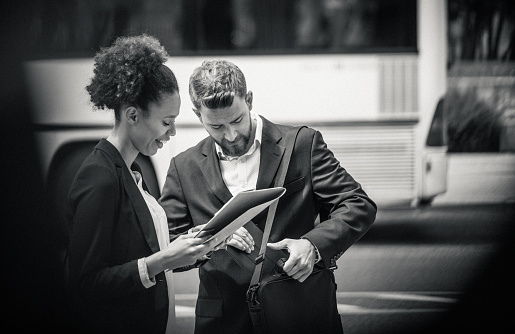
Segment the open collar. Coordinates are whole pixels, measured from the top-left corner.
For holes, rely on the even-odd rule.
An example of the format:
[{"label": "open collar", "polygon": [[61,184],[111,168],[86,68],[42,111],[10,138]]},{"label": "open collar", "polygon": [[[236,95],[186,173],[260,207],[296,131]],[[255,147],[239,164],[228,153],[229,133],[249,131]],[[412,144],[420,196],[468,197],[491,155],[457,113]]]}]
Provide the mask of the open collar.
[{"label": "open collar", "polygon": [[[282,138],[281,132],[278,130],[277,126],[262,116],[257,117],[261,117],[263,125],[261,143],[260,147],[261,151],[261,155],[260,166],[256,189],[262,189],[271,187],[285,149],[283,145],[279,144]],[[202,153],[204,157],[199,162],[199,167],[212,192],[225,204],[232,196],[232,195],[223,181],[217,153],[214,140],[209,136],[202,146]]]}]

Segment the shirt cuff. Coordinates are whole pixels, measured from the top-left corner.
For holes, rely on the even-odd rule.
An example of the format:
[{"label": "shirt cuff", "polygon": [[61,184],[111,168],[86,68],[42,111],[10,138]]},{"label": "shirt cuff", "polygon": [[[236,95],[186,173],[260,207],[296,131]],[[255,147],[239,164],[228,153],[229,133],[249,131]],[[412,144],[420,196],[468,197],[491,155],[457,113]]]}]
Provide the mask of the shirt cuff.
[{"label": "shirt cuff", "polygon": [[149,288],[155,285],[156,283],[154,278],[149,278],[147,265],[146,262],[145,258],[142,258],[138,260],[138,269],[140,278],[142,283],[145,288]]}]

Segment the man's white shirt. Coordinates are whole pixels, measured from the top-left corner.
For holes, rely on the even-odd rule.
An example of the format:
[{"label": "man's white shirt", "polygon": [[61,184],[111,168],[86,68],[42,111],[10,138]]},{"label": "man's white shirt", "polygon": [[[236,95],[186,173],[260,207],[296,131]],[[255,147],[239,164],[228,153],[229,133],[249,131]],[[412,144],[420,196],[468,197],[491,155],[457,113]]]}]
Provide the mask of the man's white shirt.
[{"label": "man's white shirt", "polygon": [[261,117],[254,113],[250,113],[252,119],[256,121],[256,131],[254,141],[248,152],[239,157],[233,157],[224,154],[222,149],[219,145],[215,143],[216,151],[218,156],[223,180],[229,190],[233,196],[242,191],[247,190],[254,190],[256,187],[259,170],[261,151],[260,152],[262,138],[263,124]]}]

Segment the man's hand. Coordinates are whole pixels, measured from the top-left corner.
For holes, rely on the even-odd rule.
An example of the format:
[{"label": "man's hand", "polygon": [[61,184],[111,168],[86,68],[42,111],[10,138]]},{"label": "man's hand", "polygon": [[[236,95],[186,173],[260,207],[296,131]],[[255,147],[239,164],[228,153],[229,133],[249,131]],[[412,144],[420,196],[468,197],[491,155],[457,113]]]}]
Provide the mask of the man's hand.
[{"label": "man's hand", "polygon": [[279,242],[273,243],[268,243],[267,245],[270,249],[277,250],[286,249],[290,254],[288,259],[285,263],[283,269],[286,274],[302,283],[313,271],[316,256],[314,247],[308,239],[288,239],[286,238]]},{"label": "man's hand", "polygon": [[255,244],[253,239],[249,232],[243,227],[238,228],[235,232],[230,239],[226,243],[227,246],[231,246],[248,253],[251,253],[254,249]]},{"label": "man's hand", "polygon": [[[252,237],[245,228],[241,227],[233,234],[228,237],[223,241],[218,244],[214,247],[213,246],[212,252],[216,251],[220,249],[224,249],[228,246],[232,246],[241,250],[245,251],[249,254],[254,248],[254,242]],[[198,225],[188,230],[188,234],[195,234],[199,232],[206,224],[201,224],[203,225]]]},{"label": "man's hand", "polygon": [[198,225],[193,227],[188,230],[188,234],[195,233],[195,234],[199,232],[206,224],[201,224],[203,225]]}]

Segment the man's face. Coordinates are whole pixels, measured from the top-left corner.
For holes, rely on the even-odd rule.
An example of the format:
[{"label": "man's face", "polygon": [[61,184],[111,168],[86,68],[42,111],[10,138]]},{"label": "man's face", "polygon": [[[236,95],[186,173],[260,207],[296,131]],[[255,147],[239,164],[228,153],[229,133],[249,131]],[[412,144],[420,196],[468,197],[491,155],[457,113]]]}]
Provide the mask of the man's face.
[{"label": "man's face", "polygon": [[226,108],[210,109],[203,106],[196,112],[208,133],[221,148],[226,155],[233,156],[240,156],[246,153],[250,147],[255,135],[255,123],[253,126],[249,111],[252,109],[252,92],[248,92],[245,98],[238,96],[235,97],[232,105]]}]

